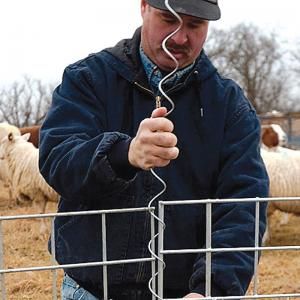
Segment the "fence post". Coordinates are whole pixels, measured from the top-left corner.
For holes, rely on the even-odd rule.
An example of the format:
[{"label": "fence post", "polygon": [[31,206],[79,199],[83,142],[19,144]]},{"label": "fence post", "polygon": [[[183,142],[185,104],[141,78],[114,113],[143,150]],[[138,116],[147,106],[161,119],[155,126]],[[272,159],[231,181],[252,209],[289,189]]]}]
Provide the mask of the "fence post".
[{"label": "fence post", "polygon": [[211,250],[212,230],[212,203],[207,203],[206,206],[206,251],[207,249],[206,256],[206,276],[205,291],[206,289],[205,296],[210,298],[211,294],[211,266],[212,254]]},{"label": "fence post", "polygon": [[[4,268],[4,260],[3,241],[2,221],[0,219],[0,269],[3,270]],[[5,281],[5,276],[2,272],[0,275],[0,279],[1,283],[0,282],[1,292],[1,299],[5,300],[6,298]]]},{"label": "fence post", "polygon": [[164,243],[164,225],[165,227],[164,220],[164,208],[163,204],[159,201],[159,214],[158,231],[158,280],[158,295],[162,300],[163,298],[163,277],[164,267],[164,261],[163,263],[164,256],[162,253],[164,246],[163,241]]},{"label": "fence post", "polygon": [[258,201],[256,201],[255,220],[255,249],[256,249],[254,254],[254,284],[253,291],[254,295],[257,295],[258,278],[258,267],[259,253],[257,249],[259,246],[259,228],[260,210],[260,202]]},{"label": "fence post", "polygon": [[[107,252],[106,233],[106,217],[105,213],[103,213],[101,214],[102,220],[102,246],[103,258],[103,262],[106,262],[107,260]],[[107,271],[107,265],[103,265],[103,292],[104,300],[108,300],[108,290]]]},{"label": "fence post", "polygon": [[[153,214],[150,213],[151,223],[151,247],[152,253],[155,253],[155,249],[156,245],[155,240],[155,220]],[[151,263],[152,276],[151,287],[152,291],[157,294],[156,285],[156,260],[154,259]],[[156,297],[152,292],[152,300],[155,300],[156,298]]]},{"label": "fence post", "polygon": [[[51,220],[51,261],[52,265],[56,265],[56,257],[55,240],[55,234],[54,221],[54,217],[52,217]],[[57,279],[57,270],[52,270],[52,298],[53,300],[57,300],[57,285],[56,287]]]}]

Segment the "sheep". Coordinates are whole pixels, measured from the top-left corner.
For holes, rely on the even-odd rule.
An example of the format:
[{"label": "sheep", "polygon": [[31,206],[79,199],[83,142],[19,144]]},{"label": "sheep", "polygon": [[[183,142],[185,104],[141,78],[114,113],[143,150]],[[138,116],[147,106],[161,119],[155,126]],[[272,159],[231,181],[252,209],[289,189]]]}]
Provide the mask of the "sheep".
[{"label": "sheep", "polygon": [[16,135],[22,135],[26,133],[30,133],[29,143],[30,141],[37,149],[39,144],[39,139],[40,125],[36,125],[21,127],[17,127],[13,125],[6,122],[2,122],[1,124],[0,122],[0,140],[9,133],[11,132],[15,134]]},{"label": "sheep", "polygon": [[46,207],[48,201],[54,202],[58,202],[59,195],[48,185],[40,173],[38,166],[38,159],[39,153],[32,143],[28,142],[30,135],[29,133],[20,136],[10,133],[0,141],[0,159],[2,163],[7,164],[8,174],[7,180],[11,190],[12,198],[18,203],[31,202],[38,207],[40,213],[45,213]]},{"label": "sheep", "polygon": [[[1,122],[0,125],[0,141],[11,132],[15,134],[13,135],[17,135],[20,136],[21,134],[19,128],[6,122]],[[0,159],[0,180],[3,181],[4,185],[7,187],[6,183],[6,179],[8,175],[8,172],[7,167]]]},{"label": "sheep", "polygon": [[[283,147],[287,142],[287,136],[279,124],[270,124],[268,125],[263,125],[261,137],[262,141],[261,148],[261,155],[265,164],[270,180],[270,197],[295,197],[300,196],[299,177],[300,179],[300,151],[290,149]],[[272,201],[268,202],[267,215],[268,220],[277,208],[279,210],[284,213],[284,214],[280,221],[280,224],[287,224],[289,217],[289,213],[300,214],[300,201]],[[268,227],[264,237],[264,243],[270,239]]]},{"label": "sheep", "polygon": [[[282,196],[287,197],[294,197],[300,195],[300,188],[298,188],[298,173],[300,176],[300,151],[287,148],[281,146],[286,144],[287,136],[280,125],[276,124],[262,125],[262,138],[261,155],[266,166],[270,179],[270,193],[272,197],[278,197]],[[294,210],[290,208],[286,208],[289,212],[293,212]],[[272,202],[274,203],[282,204],[278,202]]]},{"label": "sheep", "polygon": [[6,122],[1,122],[0,125],[0,140],[4,137],[9,133],[12,132],[16,135],[21,135],[21,133],[18,127],[17,127]]},{"label": "sheep", "polygon": [[[13,125],[6,122],[2,122],[1,124],[0,122],[0,141],[1,141],[3,137],[4,137],[11,132],[18,136],[22,135],[26,133],[30,133],[29,143],[30,141],[37,149],[38,147],[39,141],[39,137],[40,125],[36,125],[24,127],[19,128]],[[5,183],[7,177],[7,170],[6,165],[1,162],[3,161],[0,161],[0,180]],[[6,183],[3,184],[7,187],[5,184]]]},{"label": "sheep", "polygon": [[[296,150],[293,150],[286,148],[281,147],[276,150],[279,152],[269,152],[261,148],[261,155],[265,164],[268,173],[270,178],[270,195],[273,197],[293,197],[300,196],[300,187],[299,183],[300,177],[300,151]],[[293,212],[293,208],[285,208],[289,212]],[[282,202],[272,202],[279,205]],[[295,211],[300,213],[300,205],[299,210]]]}]

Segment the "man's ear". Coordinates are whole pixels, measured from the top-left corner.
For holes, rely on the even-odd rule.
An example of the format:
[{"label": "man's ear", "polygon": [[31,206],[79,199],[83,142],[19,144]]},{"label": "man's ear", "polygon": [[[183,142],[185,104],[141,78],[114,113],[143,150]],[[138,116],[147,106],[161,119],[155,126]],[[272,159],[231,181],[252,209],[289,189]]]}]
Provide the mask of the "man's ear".
[{"label": "man's ear", "polygon": [[146,8],[146,7],[148,4],[146,0],[141,0],[141,15],[143,16],[145,12]]}]

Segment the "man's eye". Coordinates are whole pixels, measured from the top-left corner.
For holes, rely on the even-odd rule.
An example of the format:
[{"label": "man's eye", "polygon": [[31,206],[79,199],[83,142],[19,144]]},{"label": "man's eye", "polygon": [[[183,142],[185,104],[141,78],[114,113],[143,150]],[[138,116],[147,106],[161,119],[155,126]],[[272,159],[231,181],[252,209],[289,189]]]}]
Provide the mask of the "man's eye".
[{"label": "man's eye", "polygon": [[173,19],[164,19],[164,22],[169,23],[176,23],[177,20]]},{"label": "man's eye", "polygon": [[190,27],[188,28],[195,29],[199,27],[201,26],[199,24],[191,23],[187,25]]}]

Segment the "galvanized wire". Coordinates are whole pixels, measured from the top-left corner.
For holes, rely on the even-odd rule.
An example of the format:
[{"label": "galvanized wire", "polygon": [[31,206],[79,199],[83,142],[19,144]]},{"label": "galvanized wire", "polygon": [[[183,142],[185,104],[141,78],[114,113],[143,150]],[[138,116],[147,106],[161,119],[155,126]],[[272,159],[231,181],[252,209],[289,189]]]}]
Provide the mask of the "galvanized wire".
[{"label": "galvanized wire", "polygon": [[[154,257],[117,260],[108,261],[104,254],[103,261],[84,263],[57,265],[55,261],[55,240],[53,228],[53,218],[62,216],[93,215],[97,214],[99,215],[134,212],[149,212],[154,210],[154,207],[143,207],[139,208],[135,208],[104,210],[58,213],[42,214],[36,214],[9,216],[0,216],[0,277],[1,299],[6,300],[5,275],[7,274],[25,272],[52,271],[53,273],[53,299],[57,299],[56,284],[56,275],[53,271],[61,269],[90,267],[95,266],[103,267],[112,265],[148,262],[153,265],[156,259]],[[197,249],[164,249],[163,240],[164,226],[160,225],[159,230],[160,235],[159,242],[160,255],[175,255],[191,253],[205,253],[208,257],[214,253],[240,251],[251,251],[255,253],[262,251],[272,251],[287,250],[300,251],[300,245],[294,246],[258,246],[259,222],[259,203],[263,202],[282,201],[299,201],[300,197],[280,197],[276,198],[252,198],[230,199],[215,199],[168,201],[159,201],[158,211],[159,218],[163,220],[165,206],[176,205],[182,205],[207,204],[207,222],[208,229],[206,237],[207,242],[205,248]],[[4,263],[4,244],[2,224],[13,220],[35,219],[37,218],[48,218],[52,219],[52,256],[51,265],[35,267],[5,268]],[[256,203],[255,228],[255,247],[211,248],[211,229],[209,229],[211,220],[211,205],[214,203],[243,203],[245,202],[252,202]],[[242,296],[214,297],[208,297],[210,287],[206,291],[208,295],[200,300],[216,299],[253,299],[296,298],[300,298],[300,293],[272,294],[267,294],[261,295],[257,294],[257,286],[253,291],[253,295]],[[154,218],[151,218],[151,235],[153,239],[155,234],[154,225]],[[206,284],[210,285],[210,273],[211,265],[207,266],[207,279]],[[254,285],[257,280],[257,269],[254,273]],[[257,265],[259,259],[255,255],[255,264]],[[176,300],[173,298],[162,298],[165,300]],[[102,224],[105,224],[105,217],[102,217]],[[157,275],[152,271],[153,278]],[[105,225],[103,230],[106,231]],[[207,260],[211,264],[210,259]]]},{"label": "galvanized wire", "polygon": [[[150,279],[148,283],[149,290],[152,294],[152,299],[163,299],[163,270],[165,267],[165,263],[163,260],[163,254],[160,252],[163,245],[163,240],[160,236],[165,227],[164,220],[163,222],[162,216],[158,217],[154,212],[150,212],[154,218],[158,221],[159,231],[156,233],[154,235],[149,242],[148,247],[150,253],[152,257],[156,259],[157,263],[157,270],[154,274]],[[164,82],[174,74],[178,71],[179,64],[177,60],[168,49],[166,45],[168,40],[178,32],[181,28],[183,23],[182,19],[170,5],[168,0],[165,0],[165,5],[170,12],[176,17],[179,22],[179,26],[162,41],[162,47],[166,54],[172,59],[175,64],[175,68],[160,81],[158,87],[159,91],[171,105],[171,107],[164,117],[166,117],[174,110],[175,106],[173,101],[167,94],[164,90],[163,87]],[[163,179],[159,177],[153,168],[150,170],[153,175],[162,185],[162,189],[156,196],[152,198],[147,207],[153,206],[153,204],[166,190],[167,186]],[[153,245],[158,238],[158,253],[155,252],[155,248]],[[156,277],[158,278],[157,291],[155,286]]]}]

